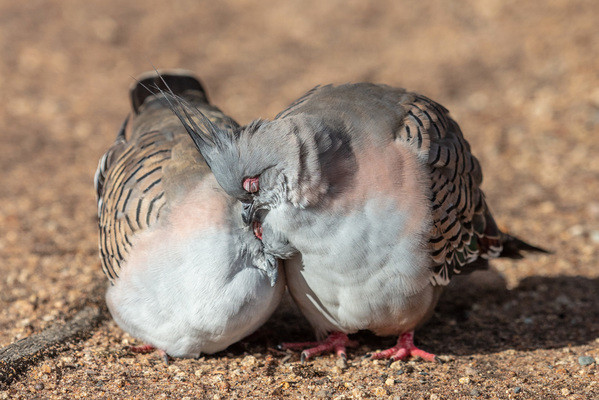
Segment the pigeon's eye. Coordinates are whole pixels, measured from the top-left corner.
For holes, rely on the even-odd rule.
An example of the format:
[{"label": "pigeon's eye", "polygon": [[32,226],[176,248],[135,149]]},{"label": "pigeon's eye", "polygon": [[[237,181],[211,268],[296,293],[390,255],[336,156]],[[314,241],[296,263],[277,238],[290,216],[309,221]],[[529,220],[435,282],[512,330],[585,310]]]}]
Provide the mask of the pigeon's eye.
[{"label": "pigeon's eye", "polygon": [[257,175],[256,177],[252,177],[244,179],[243,184],[242,184],[245,191],[249,193],[254,193],[258,192],[259,188],[259,178]]}]

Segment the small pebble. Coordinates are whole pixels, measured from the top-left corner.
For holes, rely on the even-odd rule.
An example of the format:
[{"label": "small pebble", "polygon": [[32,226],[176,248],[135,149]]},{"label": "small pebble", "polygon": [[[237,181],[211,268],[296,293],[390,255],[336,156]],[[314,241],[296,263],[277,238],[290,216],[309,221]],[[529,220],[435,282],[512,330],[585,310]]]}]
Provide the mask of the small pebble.
[{"label": "small pebble", "polygon": [[513,391],[515,392],[513,393],[517,393],[516,394],[521,392],[522,388],[521,390],[521,387],[514,387]]},{"label": "small pebble", "polygon": [[44,384],[41,382],[39,382],[35,384],[34,389],[38,391],[40,391],[44,389]]},{"label": "small pebble", "polygon": [[564,388],[561,390],[561,394],[564,396],[568,396],[570,393],[570,392],[568,388]]},{"label": "small pebble", "polygon": [[250,356],[246,356],[241,362],[241,366],[246,367],[250,367],[254,366],[257,362],[257,360],[255,356],[249,355]]},{"label": "small pebble", "polygon": [[451,356],[444,355],[440,355],[442,356],[437,356],[437,360],[442,363],[446,363],[454,360],[453,359]]},{"label": "small pebble", "polygon": [[70,357],[66,356],[68,357],[61,357],[61,361],[66,364],[72,364],[74,359],[72,358],[74,357]]},{"label": "small pebble", "polygon": [[333,373],[339,375],[343,373],[343,369],[339,368],[338,366],[334,366],[331,370]]},{"label": "small pebble", "polygon": [[324,389],[322,389],[315,393],[315,397],[319,399],[324,399],[329,398],[330,395],[328,391]]},{"label": "small pebble", "polygon": [[581,236],[584,232],[584,227],[581,225],[574,225],[568,229],[568,232],[573,236]]},{"label": "small pebble", "polygon": [[463,377],[459,378],[459,383],[462,384],[466,384],[470,383],[470,378],[468,377]]},{"label": "small pebble", "polygon": [[389,368],[392,369],[398,370],[402,370],[404,365],[405,365],[405,362],[401,361],[395,361],[389,365]]},{"label": "small pebble", "polygon": [[474,397],[478,397],[480,394],[480,393],[477,389],[473,389],[470,391],[470,395]]},{"label": "small pebble", "polygon": [[592,364],[595,363],[595,359],[593,357],[589,356],[580,356],[578,359],[578,363],[582,366],[587,366]]},{"label": "small pebble", "polygon": [[174,379],[180,381],[185,381],[186,379],[186,374],[184,372],[180,372],[175,375]]},{"label": "small pebble", "polygon": [[392,378],[388,378],[387,380],[386,378],[385,385],[388,386],[394,386],[395,384],[395,380]]}]

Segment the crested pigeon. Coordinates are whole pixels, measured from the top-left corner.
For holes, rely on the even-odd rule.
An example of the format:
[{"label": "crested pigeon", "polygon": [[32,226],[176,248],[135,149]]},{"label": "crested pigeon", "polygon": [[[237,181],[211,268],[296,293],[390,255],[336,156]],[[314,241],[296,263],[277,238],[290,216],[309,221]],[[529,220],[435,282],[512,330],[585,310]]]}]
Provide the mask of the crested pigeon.
[{"label": "crested pigeon", "polygon": [[197,357],[202,353],[215,353],[250,334],[268,318],[281,299],[285,287],[284,272],[274,257],[263,252],[261,243],[242,221],[241,204],[222,190],[180,123],[170,110],[166,99],[152,88],[167,87],[206,114],[210,124],[224,132],[233,133],[238,124],[208,102],[204,89],[196,78],[182,70],[172,70],[158,76],[152,72],[142,75],[131,89],[132,118],[125,120],[115,142],[101,159],[95,178],[98,201],[101,258],[103,269],[111,283],[106,294],[106,301],[113,318],[122,329],[148,344],[131,348],[139,352],[159,349],[164,357]]},{"label": "crested pigeon", "polygon": [[484,267],[489,259],[502,256],[520,258],[520,250],[543,251],[499,230],[491,214],[481,190],[482,176],[481,168],[457,124],[444,107],[422,95],[383,85],[360,83],[314,88],[270,121],[255,121],[231,136],[215,129],[209,136],[191,126],[179,109],[178,114],[224,190],[244,203],[244,218],[262,240],[266,252],[283,259],[289,292],[314,329],[320,342],[284,344],[287,348],[308,348],[302,352],[302,360],[326,351],[333,351],[345,358],[346,346],[355,345],[346,335],[361,330],[369,330],[380,336],[399,335],[397,345],[374,354],[371,358],[395,360],[417,355],[432,362],[435,356],[417,348],[413,342],[413,333],[432,313],[443,288],[455,273]]}]

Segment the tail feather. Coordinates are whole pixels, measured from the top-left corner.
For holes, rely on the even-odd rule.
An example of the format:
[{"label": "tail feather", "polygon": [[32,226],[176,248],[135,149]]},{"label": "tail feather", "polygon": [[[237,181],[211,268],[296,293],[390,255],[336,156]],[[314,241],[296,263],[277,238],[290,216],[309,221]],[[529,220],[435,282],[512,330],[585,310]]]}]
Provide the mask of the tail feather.
[{"label": "tail feather", "polygon": [[553,253],[547,250],[530,244],[514,236],[504,233],[502,240],[503,248],[498,257],[505,257],[515,259],[519,259],[523,258],[522,251],[535,252],[549,254]]}]

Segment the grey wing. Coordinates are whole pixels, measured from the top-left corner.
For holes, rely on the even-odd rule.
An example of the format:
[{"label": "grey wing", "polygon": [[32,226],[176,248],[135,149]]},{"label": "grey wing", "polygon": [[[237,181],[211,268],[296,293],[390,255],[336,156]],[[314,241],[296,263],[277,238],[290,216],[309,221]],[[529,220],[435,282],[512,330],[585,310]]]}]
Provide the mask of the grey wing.
[{"label": "grey wing", "polygon": [[[488,209],[481,189],[482,175],[480,164],[474,156],[457,123],[450,117],[447,109],[424,96],[383,85],[358,84],[335,87],[329,85],[313,88],[276,117],[281,118],[302,111],[323,114],[330,113],[332,106],[337,113],[350,110],[346,115],[376,115],[382,112],[395,112],[397,105],[401,111],[396,114],[400,120],[395,134],[396,139],[406,143],[429,170],[430,182],[430,199],[433,225],[429,237],[429,246],[434,272],[433,284],[444,285],[448,283],[452,275],[466,268],[483,266],[485,259],[499,256],[505,236],[498,229]],[[345,98],[333,99],[340,96]]]},{"label": "grey wing", "polygon": [[497,257],[501,253],[503,235],[495,223],[485,201],[484,194],[480,188],[482,181],[482,172],[479,162],[473,154],[458,125],[450,116],[445,108],[424,96],[413,94],[408,102],[402,105],[407,111],[397,137],[411,146],[421,160],[428,165],[430,177],[430,198],[433,224],[429,238],[429,246],[435,274],[433,284],[446,285],[453,274],[458,273],[464,268],[484,265],[486,259]]},{"label": "grey wing", "polygon": [[[322,88],[322,85],[317,85],[292,103],[285,109],[276,115],[274,119],[280,119],[284,118],[289,115],[310,99],[318,90]],[[326,85],[325,88],[329,88],[333,85]]]},{"label": "grey wing", "polygon": [[119,134],[115,143],[101,159],[95,180],[98,197],[98,210],[100,237],[100,254],[103,270],[111,282],[118,278],[123,263],[126,259],[132,245],[131,240],[134,234],[149,227],[157,221],[166,203],[163,186],[163,166],[171,157],[172,135],[165,135],[158,131],[148,131],[137,136],[134,143],[127,143],[123,134]]}]

